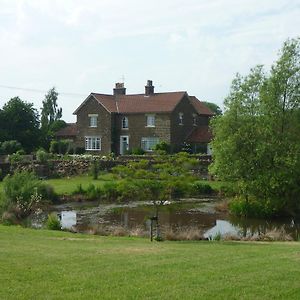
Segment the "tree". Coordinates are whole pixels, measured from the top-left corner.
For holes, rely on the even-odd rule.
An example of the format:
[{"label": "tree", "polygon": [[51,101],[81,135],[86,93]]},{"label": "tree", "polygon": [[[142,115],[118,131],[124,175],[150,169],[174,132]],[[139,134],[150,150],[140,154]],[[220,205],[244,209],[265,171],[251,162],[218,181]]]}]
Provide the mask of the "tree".
[{"label": "tree", "polygon": [[203,103],[213,112],[218,116],[218,115],[222,115],[222,111],[220,107],[216,104],[211,102],[204,101]]},{"label": "tree", "polygon": [[0,137],[1,141],[10,140],[15,140],[19,142],[27,152],[29,152],[36,148],[39,144],[40,138],[39,121],[39,117],[36,109],[34,108],[32,103],[28,103],[23,101],[18,97],[14,97],[4,105],[2,110],[0,112],[1,136]]},{"label": "tree", "polygon": [[225,110],[224,115],[214,119],[212,123],[213,132],[215,137],[212,143],[214,162],[209,170],[223,180],[235,182],[239,196],[240,214],[274,215],[285,213],[295,213],[300,207],[299,202],[300,184],[300,142],[299,138],[300,128],[300,39],[288,40],[284,45],[277,62],[273,65],[269,76],[265,76],[262,65],[253,68],[248,76],[243,77],[239,75],[233,80],[229,96],[225,100]]},{"label": "tree", "polygon": [[41,113],[41,128],[43,135],[44,145],[47,149],[49,146],[50,141],[53,137],[53,135],[55,131],[65,126],[65,123],[62,123],[60,119],[61,119],[62,115],[62,108],[58,108],[57,100],[58,98],[58,93],[55,88],[56,87],[52,87],[45,96]]}]

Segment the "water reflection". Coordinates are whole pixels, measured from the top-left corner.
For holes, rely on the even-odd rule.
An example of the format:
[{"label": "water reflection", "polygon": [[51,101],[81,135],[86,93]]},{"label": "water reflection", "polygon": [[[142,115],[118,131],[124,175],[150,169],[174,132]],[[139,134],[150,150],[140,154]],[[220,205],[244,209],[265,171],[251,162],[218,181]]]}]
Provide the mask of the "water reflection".
[{"label": "water reflection", "polygon": [[[264,234],[268,231],[278,230],[282,228],[295,239],[298,239],[300,235],[300,220],[283,219],[277,220],[267,220],[245,219],[233,217],[225,213],[217,213],[207,208],[212,204],[209,203],[204,205],[202,201],[197,203],[188,203],[172,204],[162,207],[159,214],[161,226],[165,225],[176,228],[188,228],[190,227],[197,228],[208,238],[212,238],[218,234],[224,235],[227,234],[243,237],[250,237]],[[143,226],[148,231],[150,223],[149,218],[153,216],[154,210],[153,205],[147,205],[132,207],[113,207],[103,212],[103,205],[95,207],[77,207],[74,209],[56,211],[61,219],[61,225],[63,229],[74,229],[82,232],[86,228],[101,224],[122,226],[128,229]]]}]

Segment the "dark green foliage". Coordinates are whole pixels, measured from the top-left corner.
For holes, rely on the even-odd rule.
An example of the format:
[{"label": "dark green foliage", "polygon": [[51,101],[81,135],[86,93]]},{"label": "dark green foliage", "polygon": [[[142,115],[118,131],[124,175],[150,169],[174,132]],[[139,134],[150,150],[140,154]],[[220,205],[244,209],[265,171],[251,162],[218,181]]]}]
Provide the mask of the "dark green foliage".
[{"label": "dark green foliage", "polygon": [[156,153],[159,152],[157,153],[164,154],[169,154],[171,152],[171,148],[170,144],[167,143],[163,141],[161,142],[157,144],[156,143],[155,149],[154,149]]},{"label": "dark green foliage", "polygon": [[11,141],[5,141],[1,143],[0,144],[0,154],[3,155],[9,155],[15,153],[20,150],[22,150],[22,146],[18,141],[14,140],[9,140]]},{"label": "dark green foliage", "polygon": [[222,115],[222,111],[220,107],[217,104],[210,102],[203,101],[204,104],[214,113],[218,116],[218,115]]},{"label": "dark green foliage", "polygon": [[133,148],[131,152],[131,154],[136,155],[141,155],[145,154],[145,151],[141,148]]},{"label": "dark green foliage", "polygon": [[5,141],[14,140],[19,142],[25,150],[28,153],[35,149],[39,145],[40,139],[40,134],[38,114],[37,110],[33,108],[33,104],[22,101],[19,97],[13,98],[4,105],[2,110],[0,110],[0,122],[1,126],[0,131],[0,141]]},{"label": "dark green foliage", "polygon": [[213,193],[213,190],[210,185],[195,181],[191,186],[191,195],[196,196],[205,195],[209,195]]},{"label": "dark green foliage", "polygon": [[3,177],[3,172],[1,168],[0,169],[0,181],[2,181]]},{"label": "dark green foliage", "polygon": [[68,140],[52,140],[50,144],[50,152],[54,154],[63,154],[63,155],[68,153],[69,149],[71,149],[71,147],[72,141]]},{"label": "dark green foliage", "polygon": [[55,213],[50,213],[52,214],[49,214],[47,219],[46,222],[46,228],[50,230],[61,230],[61,226],[60,221],[58,217]]}]

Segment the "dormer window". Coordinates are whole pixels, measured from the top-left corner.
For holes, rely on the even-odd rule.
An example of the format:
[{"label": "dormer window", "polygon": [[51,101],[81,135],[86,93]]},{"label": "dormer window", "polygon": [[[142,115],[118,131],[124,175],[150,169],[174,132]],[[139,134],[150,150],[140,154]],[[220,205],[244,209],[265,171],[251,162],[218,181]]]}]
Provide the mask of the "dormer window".
[{"label": "dormer window", "polygon": [[128,129],[128,117],[123,117],[122,120],[122,129]]},{"label": "dormer window", "polygon": [[89,119],[89,127],[97,127],[98,119],[98,114],[90,114],[88,115]]},{"label": "dormer window", "polygon": [[146,127],[155,127],[155,115],[153,114],[149,115],[151,114],[147,115],[146,114],[146,119],[147,123],[145,124],[147,124]]},{"label": "dormer window", "polygon": [[183,125],[183,113],[179,113],[179,125]]},{"label": "dormer window", "polygon": [[193,126],[197,126],[197,115],[195,114],[192,115],[193,119]]}]

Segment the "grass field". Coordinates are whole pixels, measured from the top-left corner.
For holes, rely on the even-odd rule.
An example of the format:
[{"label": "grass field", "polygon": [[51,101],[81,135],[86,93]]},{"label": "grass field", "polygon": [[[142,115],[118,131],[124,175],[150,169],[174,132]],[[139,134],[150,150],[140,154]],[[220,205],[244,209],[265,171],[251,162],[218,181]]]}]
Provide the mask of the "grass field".
[{"label": "grass field", "polygon": [[[107,173],[100,176],[97,180],[93,180],[92,176],[86,175],[82,175],[78,176],[44,180],[44,182],[50,184],[54,189],[57,194],[62,195],[70,195],[77,188],[80,183],[84,189],[91,183],[96,186],[100,186],[110,181],[114,180],[112,173]],[[218,190],[225,183],[218,181],[207,181],[203,180],[202,183],[209,184],[213,189]],[[4,183],[0,182],[0,195],[3,189],[3,184]]]},{"label": "grass field", "polygon": [[102,237],[41,230],[24,229],[19,227],[0,226],[0,299],[300,299],[300,243],[249,243],[227,242],[173,242],[151,243],[146,239],[119,237]]}]

